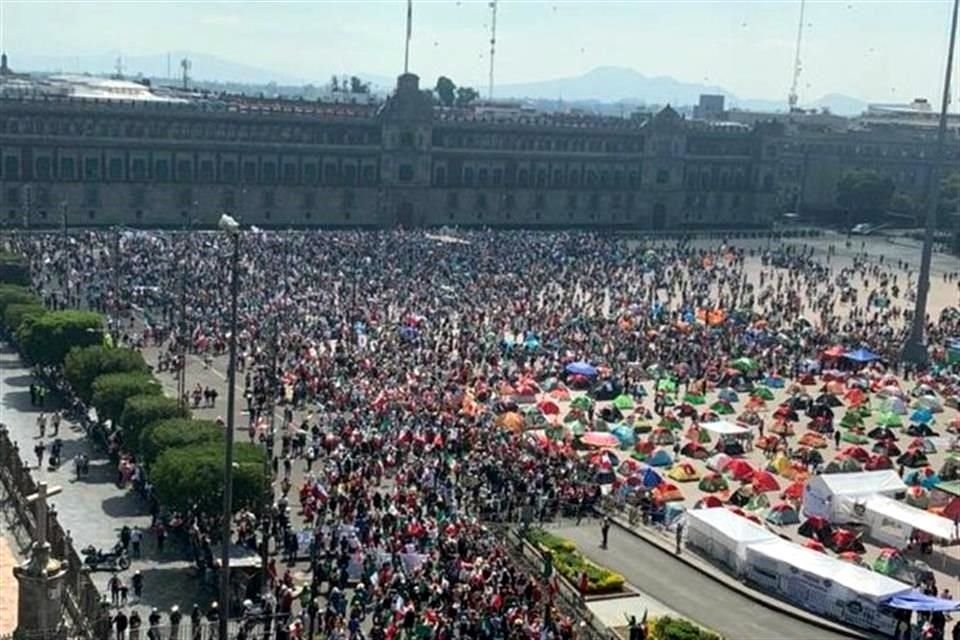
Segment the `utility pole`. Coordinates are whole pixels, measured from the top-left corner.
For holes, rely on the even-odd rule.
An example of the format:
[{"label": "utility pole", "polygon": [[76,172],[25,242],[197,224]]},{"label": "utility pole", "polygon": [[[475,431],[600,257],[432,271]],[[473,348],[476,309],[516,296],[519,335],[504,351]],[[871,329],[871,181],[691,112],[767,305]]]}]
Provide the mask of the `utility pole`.
[{"label": "utility pole", "polygon": [[491,11],[490,53],[489,66],[488,91],[488,100],[492,101],[494,96],[494,83],[495,61],[496,39],[497,15],[497,0],[492,0],[489,4]]},{"label": "utility pole", "polygon": [[926,319],[934,236],[940,197],[940,176],[944,158],[944,153],[947,131],[947,121],[958,20],[958,11],[960,11],[960,0],[954,0],[940,116],[933,161],[928,174],[926,221],[914,313],[910,335],[903,349],[902,359],[907,362],[923,365],[927,363],[929,354],[925,339]]}]

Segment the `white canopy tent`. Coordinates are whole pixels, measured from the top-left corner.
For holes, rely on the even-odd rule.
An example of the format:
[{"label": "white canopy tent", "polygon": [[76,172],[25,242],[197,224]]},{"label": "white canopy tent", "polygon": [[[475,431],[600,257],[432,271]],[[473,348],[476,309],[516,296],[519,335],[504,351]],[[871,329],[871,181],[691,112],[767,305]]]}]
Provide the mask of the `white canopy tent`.
[{"label": "white canopy tent", "polygon": [[701,550],[711,559],[717,561],[736,573],[741,574],[745,571],[746,553],[747,546],[754,543],[778,538],[775,534],[747,519],[723,507],[689,510],[686,514],[686,543]]},{"label": "white canopy tent", "polygon": [[862,504],[863,520],[870,528],[870,536],[881,542],[901,548],[906,546],[914,530],[919,530],[931,536],[937,541],[947,544],[960,542],[957,525],[948,518],[923,510],[884,496],[879,495],[869,497]]},{"label": "white canopy tent", "polygon": [[700,427],[716,435],[726,436],[737,435],[742,435],[751,433],[750,429],[722,420],[720,421],[700,423]]},{"label": "white canopy tent", "polygon": [[906,491],[907,487],[895,470],[883,470],[866,472],[831,474],[821,474],[813,477],[806,484],[803,497],[802,512],[806,517],[817,516],[826,518],[832,522],[861,521],[863,516],[855,513],[866,498],[876,495],[893,496]]}]

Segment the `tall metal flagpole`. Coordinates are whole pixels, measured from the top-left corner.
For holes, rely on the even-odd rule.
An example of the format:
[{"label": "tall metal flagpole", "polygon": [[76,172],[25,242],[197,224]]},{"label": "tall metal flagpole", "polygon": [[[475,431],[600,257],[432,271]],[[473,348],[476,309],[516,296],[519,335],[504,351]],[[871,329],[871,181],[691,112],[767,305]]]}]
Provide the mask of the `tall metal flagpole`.
[{"label": "tall metal flagpole", "polygon": [[407,0],[407,10],[406,33],[404,67],[404,74],[409,73],[409,60],[410,46],[412,35],[412,0]]},{"label": "tall metal flagpole", "polygon": [[904,361],[916,364],[925,364],[929,356],[925,338],[927,303],[930,284],[930,278],[934,233],[940,197],[940,176],[943,163],[947,129],[947,118],[950,101],[951,80],[960,4],[960,0],[954,0],[940,116],[933,161],[928,175],[927,196],[927,207],[924,237],[913,320],[910,335],[903,349],[902,357]]}]

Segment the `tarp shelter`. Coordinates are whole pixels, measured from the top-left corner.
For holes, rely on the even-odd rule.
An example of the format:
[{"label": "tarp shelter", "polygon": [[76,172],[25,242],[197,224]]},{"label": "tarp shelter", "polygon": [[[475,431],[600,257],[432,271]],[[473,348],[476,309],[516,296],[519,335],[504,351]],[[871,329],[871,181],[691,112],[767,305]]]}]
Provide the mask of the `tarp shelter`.
[{"label": "tarp shelter", "polygon": [[581,361],[568,364],[565,368],[565,370],[568,374],[575,375],[581,375],[589,377],[596,376],[598,372],[597,369],[588,363]]},{"label": "tarp shelter", "polygon": [[843,523],[852,520],[857,520],[852,511],[858,499],[862,503],[864,498],[875,495],[893,496],[906,491],[907,487],[895,470],[877,471],[851,473],[823,474],[812,477],[806,484],[802,503],[802,513],[806,516],[821,516],[833,522]]},{"label": "tarp shelter", "polygon": [[716,435],[725,436],[750,434],[750,429],[725,421],[716,421],[712,422],[705,422],[700,425],[702,429],[704,429]]},{"label": "tarp shelter", "polygon": [[686,521],[687,533],[686,540],[688,545],[698,548],[710,558],[720,562],[736,574],[742,574],[745,568],[746,552],[747,546],[754,543],[775,539],[776,535],[746,518],[724,508],[708,508],[688,511]]},{"label": "tarp shelter", "polygon": [[887,602],[887,605],[894,608],[920,612],[951,611],[955,611],[960,610],[960,602],[950,599],[945,599],[927,595],[918,590],[914,590],[905,594],[896,595]]},{"label": "tarp shelter", "polygon": [[845,353],[843,357],[848,360],[859,363],[868,363],[880,359],[880,356],[865,348],[859,348]]},{"label": "tarp shelter", "polygon": [[887,610],[883,610],[883,604],[896,596],[908,593],[912,590],[908,585],[856,565],[781,539],[776,538],[748,545],[746,549],[746,562],[747,576],[765,592],[775,594],[813,613],[835,619],[853,626],[874,630],[891,635],[896,622]]},{"label": "tarp shelter", "polygon": [[949,544],[959,542],[958,528],[952,520],[887,497],[878,495],[867,498],[862,504],[863,515],[861,519],[869,528],[869,535],[880,542],[900,548],[906,547],[914,530],[922,531],[940,542]]}]

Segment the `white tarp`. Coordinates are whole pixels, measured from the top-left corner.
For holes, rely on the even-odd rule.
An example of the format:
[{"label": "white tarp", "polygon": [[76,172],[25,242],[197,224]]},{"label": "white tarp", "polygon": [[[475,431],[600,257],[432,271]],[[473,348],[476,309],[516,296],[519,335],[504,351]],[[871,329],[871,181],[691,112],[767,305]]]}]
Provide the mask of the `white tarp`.
[{"label": "white tarp", "polygon": [[913,530],[919,530],[928,534],[938,541],[949,544],[958,541],[958,529],[953,521],[942,516],[923,510],[884,496],[871,496],[862,502],[863,520],[870,528],[870,536],[883,543],[902,548],[908,544]]},{"label": "white tarp", "polygon": [[857,521],[862,518],[851,512],[857,501],[844,499],[880,495],[893,496],[906,491],[907,487],[895,470],[882,470],[865,472],[834,474],[822,474],[812,477],[806,484],[803,497],[802,512],[805,516],[821,516],[833,522]]},{"label": "white tarp", "polygon": [[779,596],[811,612],[838,620],[859,627],[891,634],[895,622],[881,607],[889,598],[912,591],[910,586],[853,564],[778,538],[749,545],[746,550],[748,578],[765,591]]},{"label": "white tarp", "polygon": [[688,544],[699,549],[712,559],[721,563],[739,575],[745,571],[746,547],[753,543],[778,538],[775,534],[747,519],[723,507],[688,510],[686,516],[686,540]]},{"label": "white tarp", "polygon": [[750,429],[722,420],[720,421],[700,423],[700,427],[716,435],[740,435],[750,433]]}]

